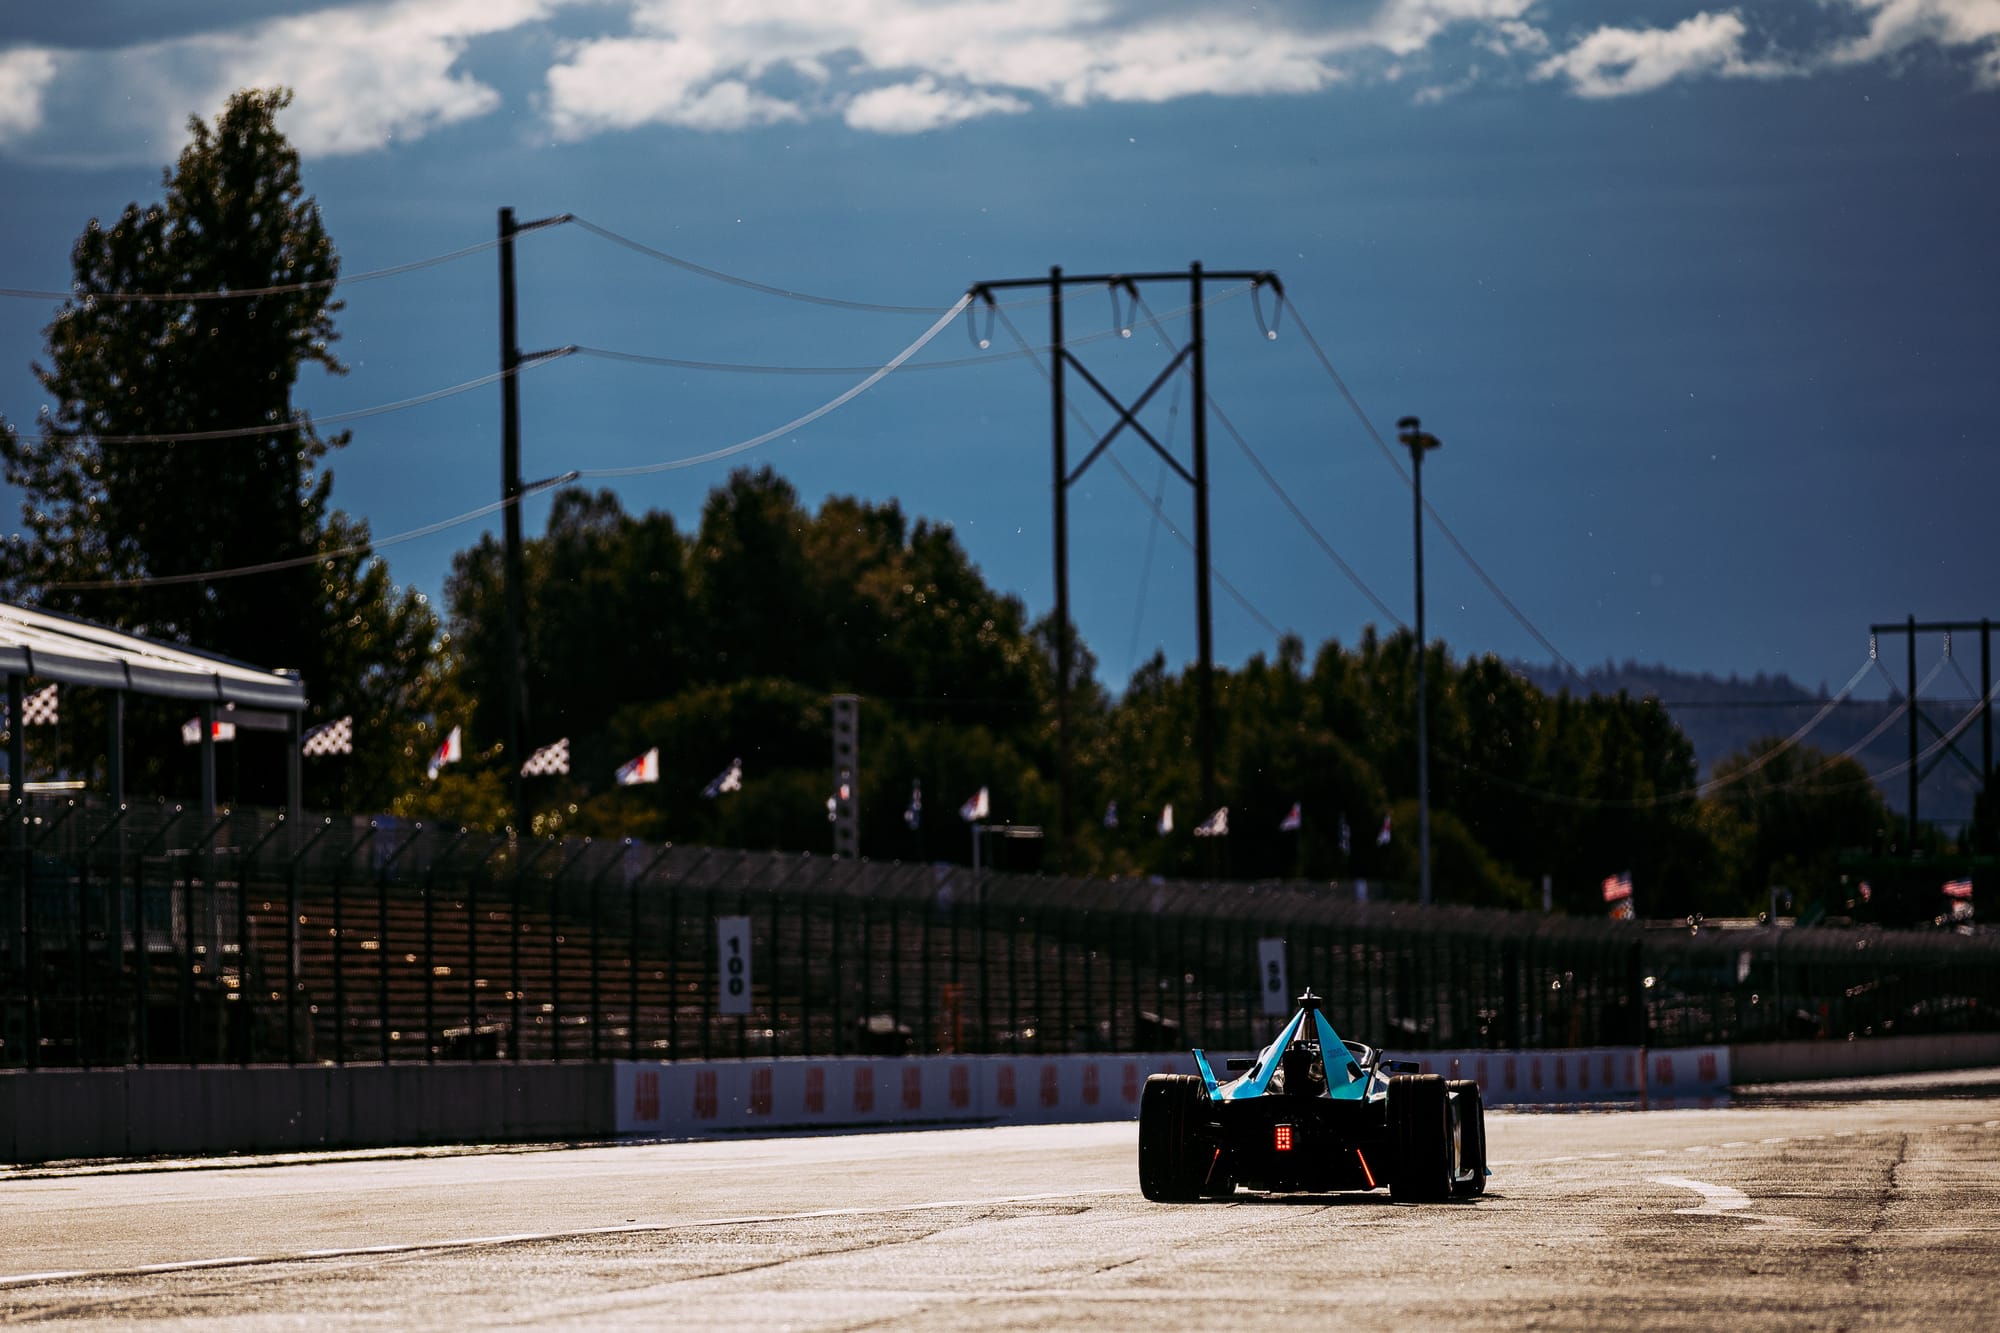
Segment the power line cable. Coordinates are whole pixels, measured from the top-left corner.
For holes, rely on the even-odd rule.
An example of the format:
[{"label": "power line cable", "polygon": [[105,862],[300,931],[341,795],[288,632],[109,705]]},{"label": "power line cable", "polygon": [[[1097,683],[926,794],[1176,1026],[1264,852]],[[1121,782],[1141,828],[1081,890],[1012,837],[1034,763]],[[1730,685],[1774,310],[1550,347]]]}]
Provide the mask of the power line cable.
[{"label": "power line cable", "polygon": [[[338,285],[359,283],[400,275],[448,263],[495,248],[501,241],[492,239],[427,258],[354,274],[297,283],[277,284],[262,287],[192,291],[99,293],[0,287],[0,296],[27,299],[96,301],[121,303],[170,302],[202,302],[251,298],[328,289]],[[517,235],[568,220],[566,216],[549,219],[519,228]]]},{"label": "power line cable", "polygon": [[211,582],[296,568],[349,556],[373,554],[386,547],[422,538],[493,514],[545,490],[576,480],[580,474],[574,471],[526,485],[517,496],[497,501],[455,516],[383,538],[307,555],[250,565],[201,572],[122,579],[55,581],[39,585],[45,588],[71,590],[106,589],[135,589]]},{"label": "power line cable", "polygon": [[588,478],[613,478],[652,474],[683,469],[715,461],[751,450],[805,426],[848,403],[894,372],[944,330],[974,298],[968,293],[959,298],[934,321],[927,330],[888,361],[836,397],[778,427],[741,441],[698,455],[655,463],[623,467],[583,469],[577,475]]},{"label": "power line cable", "polygon": [[753,448],[820,418],[869,389],[939,334],[973,298],[968,293],[952,305],[925,333],[865,379],[818,408],[760,436],[698,456],[637,467],[571,471],[524,487],[518,496],[497,501],[456,516],[388,537],[333,550],[277,561],[204,572],[130,579],[55,581],[42,586],[61,589],[139,588],[213,581],[278,571],[351,555],[372,553],[382,548],[427,536],[493,514],[544,490],[586,477],[613,477],[664,471],[692,466]]},{"label": "power line cable", "polygon": [[[1206,404],[1265,482],[1325,554],[1357,589],[1387,618],[1401,628],[1408,628],[1407,624],[1369,587],[1308,518],[1251,447],[1209,393]],[[1180,349],[1141,298],[1136,298],[1141,309],[1163,343],[1176,352]]]},{"label": "power line cable", "polygon": [[[671,266],[736,287],[790,300],[834,308],[880,313],[922,315],[936,315],[939,307],[910,306],[857,301],[818,295],[759,282],[696,263],[651,246],[574,215],[566,215],[568,221],[588,232],[614,244]],[[952,310],[963,308],[961,303]]]},{"label": "power line cable", "polygon": [[[863,365],[814,365],[720,362],[632,352],[587,346],[574,346],[566,350],[582,356],[620,362],[705,372],[801,376],[830,375],[845,376],[871,373],[876,367]],[[899,373],[968,368],[1015,361],[1032,354],[1045,354],[1052,350],[1048,344],[1041,344],[1026,350],[989,352],[979,355],[909,363],[899,367]],[[1119,330],[1106,331],[1065,339],[1065,346],[1078,346],[1119,337]]]},{"label": "power line cable", "polygon": [[[1508,612],[1553,659],[1581,683],[1586,681],[1583,675],[1553,644],[1499,586],[1474,557],[1428,499],[1422,504],[1426,513],[1468,566]],[[1295,323],[1309,346],[1364,429],[1406,486],[1413,484],[1396,456],[1388,447],[1306,324],[1295,303],[1285,296],[1281,302],[1293,310]]]},{"label": "power line cable", "polygon": [[572,346],[528,354],[515,369],[498,371],[464,382],[397,401],[322,415],[316,418],[203,431],[105,435],[77,432],[77,441],[101,445],[158,444],[212,442],[284,433],[312,426],[334,425],[383,415],[435,402],[487,386],[532,367],[578,353],[581,349]]},{"label": "power line cable", "polygon": [[[1755,771],[1777,754],[1775,749],[1740,771],[1684,791],[1659,796],[1630,798],[1594,798],[1577,796],[1534,787],[1488,772],[1448,755],[1440,756],[1469,775],[1549,803],[1589,809],[1638,809],[1655,808],[1703,799]],[[1875,784],[1908,771],[1912,761],[1906,760],[1856,779],[1822,782],[1821,778],[1868,747],[1911,706],[1906,697],[1866,735],[1811,770],[1786,781],[1763,787],[1762,791],[1833,790]],[[1917,756],[1916,763],[1920,765],[1955,741],[1984,709],[1992,696],[2000,696],[2000,681],[1987,698],[1976,699],[1957,723]],[[1918,694],[1944,667],[1942,660],[1918,688]]]},{"label": "power line cable", "polygon": [[1722,786],[1749,776],[1798,744],[1829,717],[1839,705],[1877,665],[1877,658],[1873,649],[1848,682],[1803,725],[1773,747],[1761,753],[1757,758],[1723,779],[1711,781],[1698,791],[1703,795]]}]

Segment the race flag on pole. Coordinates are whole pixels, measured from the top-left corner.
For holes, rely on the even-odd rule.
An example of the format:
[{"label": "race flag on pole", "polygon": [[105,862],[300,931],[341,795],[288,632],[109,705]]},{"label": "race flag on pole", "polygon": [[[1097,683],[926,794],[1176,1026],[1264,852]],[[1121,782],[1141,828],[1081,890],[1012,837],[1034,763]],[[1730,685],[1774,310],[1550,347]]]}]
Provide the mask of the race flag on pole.
[{"label": "race flag on pole", "polygon": [[920,780],[914,780],[910,800],[903,817],[907,827],[913,831],[919,830],[921,823],[922,801]]},{"label": "race flag on pole", "polygon": [[617,784],[622,786],[655,783],[659,782],[659,750],[655,747],[638,757],[621,766],[616,772],[615,779]]},{"label": "race flag on pole", "polygon": [[1377,835],[1376,842],[1378,846],[1385,846],[1390,844],[1392,836],[1391,827],[1392,816],[1386,814]]},{"label": "race flag on pole", "polygon": [[1603,879],[1602,886],[1604,901],[1610,905],[1609,917],[1615,920],[1630,920],[1634,918],[1635,912],[1632,881],[1628,871]]},{"label": "race flag on pole", "polygon": [[1338,834],[1339,846],[1343,856],[1351,855],[1351,835],[1350,826],[1343,812],[1339,819]]},{"label": "race flag on pole", "polygon": [[443,742],[432,756],[428,769],[428,775],[431,780],[437,779],[443,766],[461,761],[462,755],[462,733],[460,727],[454,726]]},{"label": "race flag on pole", "polygon": [[1115,829],[1119,827],[1119,818],[1116,800],[1110,800],[1103,817],[1103,826],[1108,829]]},{"label": "race flag on pole", "polygon": [[[200,718],[189,718],[181,727],[181,735],[184,745],[198,745],[202,740]],[[212,723],[213,739],[217,743],[234,741],[236,735],[236,725],[232,722],[218,720]]]},{"label": "race flag on pole", "polygon": [[1166,836],[1172,833],[1174,826],[1172,805],[1169,803],[1164,806],[1158,822],[1158,832],[1160,836]]},{"label": "race flag on pole", "polygon": [[349,715],[314,726],[302,737],[301,752],[306,758],[353,754],[353,716]]},{"label": "race flag on pole", "polygon": [[[713,799],[725,793],[739,792],[742,788],[742,761],[736,757],[726,769],[703,788],[702,797]],[[654,776],[645,780],[649,781],[657,780],[657,750],[649,752],[653,758],[655,769]]]},{"label": "race flag on pole", "polygon": [[990,815],[989,789],[983,785],[973,797],[969,798],[962,806],[959,812],[962,820],[969,823],[985,819]]},{"label": "race flag on pole", "polygon": [[[58,725],[58,685],[53,682],[40,689],[23,697],[23,718],[25,727]],[[6,721],[6,702],[0,699],[0,725]]]},{"label": "race flag on pole", "polygon": [[1973,884],[1970,878],[1947,881],[1943,887],[1943,893],[1951,902],[1951,918],[1956,921],[1970,920],[1974,916],[1973,897]]},{"label": "race flag on pole", "polygon": [[1224,806],[1215,811],[1209,818],[1192,830],[1195,837],[1220,837],[1227,836],[1229,831],[1228,820],[1228,807]]},{"label": "race flag on pole", "polygon": [[1279,830],[1283,832],[1295,832],[1300,830],[1302,822],[1301,803],[1294,803],[1279,825]]},{"label": "race flag on pole", "polygon": [[538,776],[567,775],[570,771],[569,738],[562,738],[533,752],[522,766],[521,773],[523,777]]}]

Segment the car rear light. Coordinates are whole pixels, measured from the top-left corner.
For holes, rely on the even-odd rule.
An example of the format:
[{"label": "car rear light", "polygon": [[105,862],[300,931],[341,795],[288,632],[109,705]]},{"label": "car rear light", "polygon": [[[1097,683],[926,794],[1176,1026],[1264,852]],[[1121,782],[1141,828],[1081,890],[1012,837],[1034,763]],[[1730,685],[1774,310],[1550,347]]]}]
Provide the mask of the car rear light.
[{"label": "car rear light", "polygon": [[1274,1142],[1275,1151],[1290,1151],[1293,1146],[1293,1128],[1288,1125],[1279,1125],[1275,1127]]}]

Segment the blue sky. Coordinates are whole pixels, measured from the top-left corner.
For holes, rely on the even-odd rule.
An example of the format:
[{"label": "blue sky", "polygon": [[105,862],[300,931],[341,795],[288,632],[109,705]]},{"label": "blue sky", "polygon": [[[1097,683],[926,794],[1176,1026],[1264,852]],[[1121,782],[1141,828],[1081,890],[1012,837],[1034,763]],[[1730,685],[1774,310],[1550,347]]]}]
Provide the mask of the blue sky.
[{"label": "blue sky", "polygon": [[[1529,620],[1579,666],[1616,658],[1839,684],[1863,661],[1870,621],[2000,615],[1994,577],[2000,203],[2000,4],[1992,0],[1834,0],[1762,8],[1444,0],[1205,5],[1094,0],[705,0],[393,0],[389,3],[101,2],[0,13],[0,287],[64,289],[69,245],[88,219],[155,196],[191,113],[212,117],[233,87],[282,81],[298,91],[285,121],[350,276],[490,240],[501,204],[531,219],[565,212],[700,264],[801,292],[943,311],[974,281],[1066,270],[1274,269],[1294,302],[1269,340],[1247,292],[1214,283],[1208,313],[1212,397],[1334,549],[1399,617],[1411,615],[1410,497],[1298,334],[1302,316],[1381,435],[1412,412],[1445,442],[1425,467],[1426,497]],[[824,419],[734,460],[615,481],[629,509],[666,508],[690,526],[708,489],[738,462],[769,462],[814,503],[831,492],[901,500],[908,513],[949,520],[990,580],[1044,611],[1052,602],[1047,382],[1018,356],[978,367],[899,372]],[[520,239],[520,342],[765,365],[875,367],[919,337],[931,318],[804,305],[708,281],[566,225]],[[756,436],[833,398],[862,375],[725,375],[568,356],[522,377],[526,475],[672,461]],[[308,374],[297,400],[320,416],[392,403],[492,373],[497,361],[497,269],[492,251],[343,290],[344,380]],[[1385,619],[1293,520],[1218,423],[1210,432],[1215,565],[1256,611],[1216,590],[1216,653],[1230,663],[1271,646],[1266,620],[1316,643]],[[1158,646],[1176,663],[1194,655],[1191,559],[1115,472],[1100,464],[1071,493],[1073,610],[1112,688]],[[386,537],[490,502],[498,493],[499,390],[489,387],[354,422],[354,444],[333,459],[336,501]],[[1433,529],[1427,538],[1430,628],[1458,651],[1548,658]],[[1065,322],[1086,365],[1128,395],[1169,355],[1142,316],[1124,339],[1104,289],[1071,289]],[[0,414],[32,424],[46,300],[0,298]],[[433,594],[477,523],[384,550],[395,576]],[[987,325],[958,319],[911,363],[973,357]],[[1186,389],[1163,392],[1145,419],[1186,457]],[[1161,465],[1129,436],[1113,450],[1146,493],[1160,486]],[[1147,291],[1170,336],[1186,337],[1184,289]],[[1047,341],[1045,306],[1008,311],[1031,343]],[[1186,489],[1169,480],[1161,506],[1191,533]],[[1076,392],[1096,430],[1112,417]],[[1002,324],[987,355],[1015,347]]]}]

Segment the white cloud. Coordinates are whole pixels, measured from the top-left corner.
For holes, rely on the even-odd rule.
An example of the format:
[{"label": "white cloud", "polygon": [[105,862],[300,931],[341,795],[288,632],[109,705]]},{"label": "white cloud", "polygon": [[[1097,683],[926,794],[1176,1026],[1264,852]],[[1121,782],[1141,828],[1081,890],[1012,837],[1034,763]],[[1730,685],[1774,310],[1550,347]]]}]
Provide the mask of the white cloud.
[{"label": "white cloud", "polygon": [[796,107],[756,92],[739,79],[721,78],[725,70],[701,44],[670,38],[596,40],[572,47],[565,63],[556,65],[548,74],[552,118],[559,137],[575,139],[603,129],[627,129],[651,122],[712,130],[737,129],[800,117]]},{"label": "white cloud", "polygon": [[1733,12],[1703,12],[1670,29],[1599,28],[1565,51],[1546,59],[1534,71],[1539,79],[1567,78],[1576,92],[1583,97],[1602,98],[1649,92],[1679,79],[1703,75],[1729,77],[1772,77],[1788,72],[1781,63],[1745,59],[1742,48],[1747,29],[1741,18]]},{"label": "white cloud", "polygon": [[[500,93],[457,68],[471,40],[535,22],[570,0],[394,0],[326,8],[228,30],[211,31],[124,48],[48,51],[43,100],[61,99],[62,115],[41,115],[32,140],[17,130],[12,139],[40,153],[105,160],[158,158],[157,142],[178,143],[189,115],[213,116],[235,89],[284,84],[297,94],[282,123],[301,152],[324,155],[363,152],[491,112],[500,104]],[[7,139],[5,114],[14,81],[9,65],[0,68],[0,140]]]},{"label": "white cloud", "polygon": [[43,93],[56,76],[57,68],[54,52],[35,48],[0,51],[0,144],[35,130],[43,121]]},{"label": "white cloud", "polygon": [[1364,6],[1309,6],[1289,16],[1269,10],[1238,14],[1144,0],[770,0],[734,4],[712,0],[634,0],[631,34],[587,40],[568,49],[548,77],[548,109],[559,133],[570,137],[653,122],[686,123],[682,109],[712,83],[731,78],[776,99],[769,76],[780,70],[798,71],[814,86],[784,94],[799,115],[841,115],[856,128],[903,133],[1026,108],[1034,97],[1069,106],[1100,102],[1160,102],[1192,96],[1293,94],[1315,91],[1346,76],[1345,61],[1415,52],[1454,25],[1519,25],[1532,0],[1390,0]]},{"label": "white cloud", "polygon": [[1967,48],[1974,61],[1975,80],[1983,87],[2000,89],[2000,0],[1842,0],[1868,22],[1867,32],[1836,47],[1828,57],[1835,63],[1859,63],[1893,55],[1919,43],[1931,43],[1943,48]]},{"label": "white cloud", "polygon": [[[1740,10],[1707,11],[1667,28],[1598,26],[1567,46],[1550,44],[1549,11],[1586,0],[1264,0],[1260,5],[1219,7],[1207,0],[331,0],[314,10],[120,48],[0,50],[0,147],[13,154],[76,161],[156,161],[182,140],[188,115],[212,116],[237,87],[283,83],[296,91],[284,127],[307,155],[361,153],[495,113],[504,94],[467,66],[479,38],[519,31],[508,89],[539,88],[530,98],[559,139],[660,124],[721,132],[812,118],[839,118],[859,131],[904,134],[1051,105],[1306,94],[1356,77],[1414,83],[1419,103],[1522,77],[1560,81],[1586,99],[1634,95],[1694,77],[1770,77],[1884,60],[1925,45],[1959,58],[1982,86],[2000,88],[2000,0],[1819,0],[1822,34],[1786,54],[1757,50]],[[549,19],[566,10],[563,39]]]},{"label": "white cloud", "polygon": [[913,82],[871,89],[854,97],[845,108],[844,121],[853,128],[884,133],[915,133],[936,129],[992,114],[1016,114],[1029,110],[1029,104],[1017,97],[976,91],[966,92],[941,89],[932,78],[924,77]]}]

